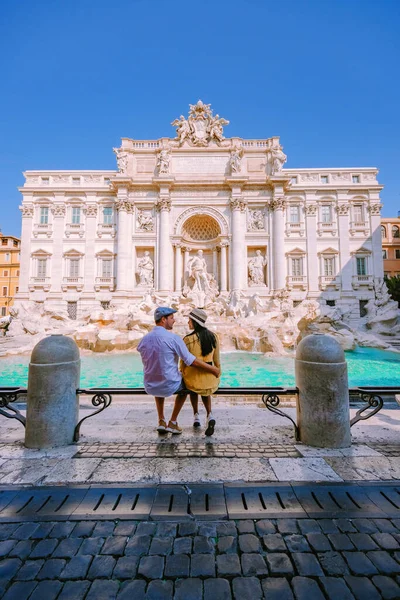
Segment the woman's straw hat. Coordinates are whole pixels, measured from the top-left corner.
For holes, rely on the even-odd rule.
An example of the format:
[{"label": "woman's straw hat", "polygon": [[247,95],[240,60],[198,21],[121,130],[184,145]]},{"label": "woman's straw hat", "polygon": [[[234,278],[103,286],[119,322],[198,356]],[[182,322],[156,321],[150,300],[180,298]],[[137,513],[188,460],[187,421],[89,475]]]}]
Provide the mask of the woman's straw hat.
[{"label": "woman's straw hat", "polygon": [[194,321],[200,325],[204,327],[207,319],[207,315],[205,311],[199,308],[193,308],[188,316],[192,321]]}]

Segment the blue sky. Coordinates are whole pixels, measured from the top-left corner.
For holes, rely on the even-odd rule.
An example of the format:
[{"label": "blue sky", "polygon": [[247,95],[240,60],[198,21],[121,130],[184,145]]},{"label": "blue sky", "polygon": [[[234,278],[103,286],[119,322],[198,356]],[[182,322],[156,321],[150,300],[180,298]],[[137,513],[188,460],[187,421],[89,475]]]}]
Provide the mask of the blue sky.
[{"label": "blue sky", "polygon": [[384,216],[396,215],[400,207],[400,82],[399,71],[400,45],[400,0],[205,0],[201,2],[154,0],[38,0],[3,0],[0,27],[0,57],[2,89],[0,96],[0,226],[4,234],[20,235],[19,186],[23,184],[22,171],[32,169],[115,169],[112,147],[118,145],[121,137],[148,139],[175,135],[169,122],[188,111],[188,104],[201,99],[231,123],[224,134],[252,138],[279,135],[288,157],[287,167],[339,167],[378,166],[383,185]]}]

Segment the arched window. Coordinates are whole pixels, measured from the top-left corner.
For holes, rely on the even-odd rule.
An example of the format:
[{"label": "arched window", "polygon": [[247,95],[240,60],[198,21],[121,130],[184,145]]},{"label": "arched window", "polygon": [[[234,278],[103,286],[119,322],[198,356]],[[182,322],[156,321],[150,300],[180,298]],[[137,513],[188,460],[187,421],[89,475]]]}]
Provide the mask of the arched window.
[{"label": "arched window", "polygon": [[382,225],[381,228],[381,234],[382,238],[386,238],[387,237],[386,228],[386,227]]},{"label": "arched window", "polygon": [[398,226],[397,225],[393,225],[395,226],[392,226],[392,237],[395,238],[399,238],[400,236],[400,230]]}]

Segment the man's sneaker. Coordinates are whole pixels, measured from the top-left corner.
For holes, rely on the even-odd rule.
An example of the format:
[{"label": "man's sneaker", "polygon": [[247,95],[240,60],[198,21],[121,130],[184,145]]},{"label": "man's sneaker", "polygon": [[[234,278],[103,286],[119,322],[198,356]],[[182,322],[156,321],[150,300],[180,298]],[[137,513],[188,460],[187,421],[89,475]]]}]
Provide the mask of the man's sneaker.
[{"label": "man's sneaker", "polygon": [[160,419],[159,422],[157,429],[158,432],[161,433],[166,433],[167,431],[167,424],[165,420],[164,419]]},{"label": "man's sneaker", "polygon": [[182,429],[179,427],[178,423],[172,423],[170,420],[166,429],[167,432],[174,434],[180,434],[182,433]]},{"label": "man's sneaker", "polygon": [[198,413],[195,413],[194,416],[193,427],[196,428],[200,427],[201,425],[201,423],[200,418]]},{"label": "man's sneaker", "polygon": [[212,414],[213,413],[210,413],[207,419],[207,427],[205,431],[205,435],[208,436],[212,436],[214,432],[216,421]]}]

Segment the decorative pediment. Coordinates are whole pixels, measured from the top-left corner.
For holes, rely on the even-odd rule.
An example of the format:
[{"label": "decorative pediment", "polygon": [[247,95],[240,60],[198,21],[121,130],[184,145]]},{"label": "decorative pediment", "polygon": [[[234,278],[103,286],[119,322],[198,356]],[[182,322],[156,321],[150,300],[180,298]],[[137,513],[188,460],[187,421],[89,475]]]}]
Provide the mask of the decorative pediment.
[{"label": "decorative pediment", "polygon": [[116,255],[113,252],[107,249],[103,249],[102,251],[98,252],[97,252],[95,256],[99,258],[112,258]]},{"label": "decorative pediment", "polygon": [[65,257],[80,257],[84,256],[84,253],[83,253],[78,250],[74,249],[70,249],[63,253],[64,258]]},{"label": "decorative pediment", "polygon": [[306,253],[306,251],[302,249],[297,247],[289,251],[284,255],[289,256],[304,256]]},{"label": "decorative pediment", "polygon": [[31,256],[34,257],[38,258],[39,257],[48,257],[52,255],[52,253],[46,250],[42,249],[38,249],[31,253]]},{"label": "decorative pediment", "polygon": [[339,254],[339,252],[338,250],[331,247],[330,247],[323,250],[318,253],[318,256],[322,255],[326,255]]},{"label": "decorative pediment", "polygon": [[350,253],[353,255],[357,255],[358,254],[363,255],[368,254],[372,254],[372,251],[369,249],[363,246],[356,250]]}]

